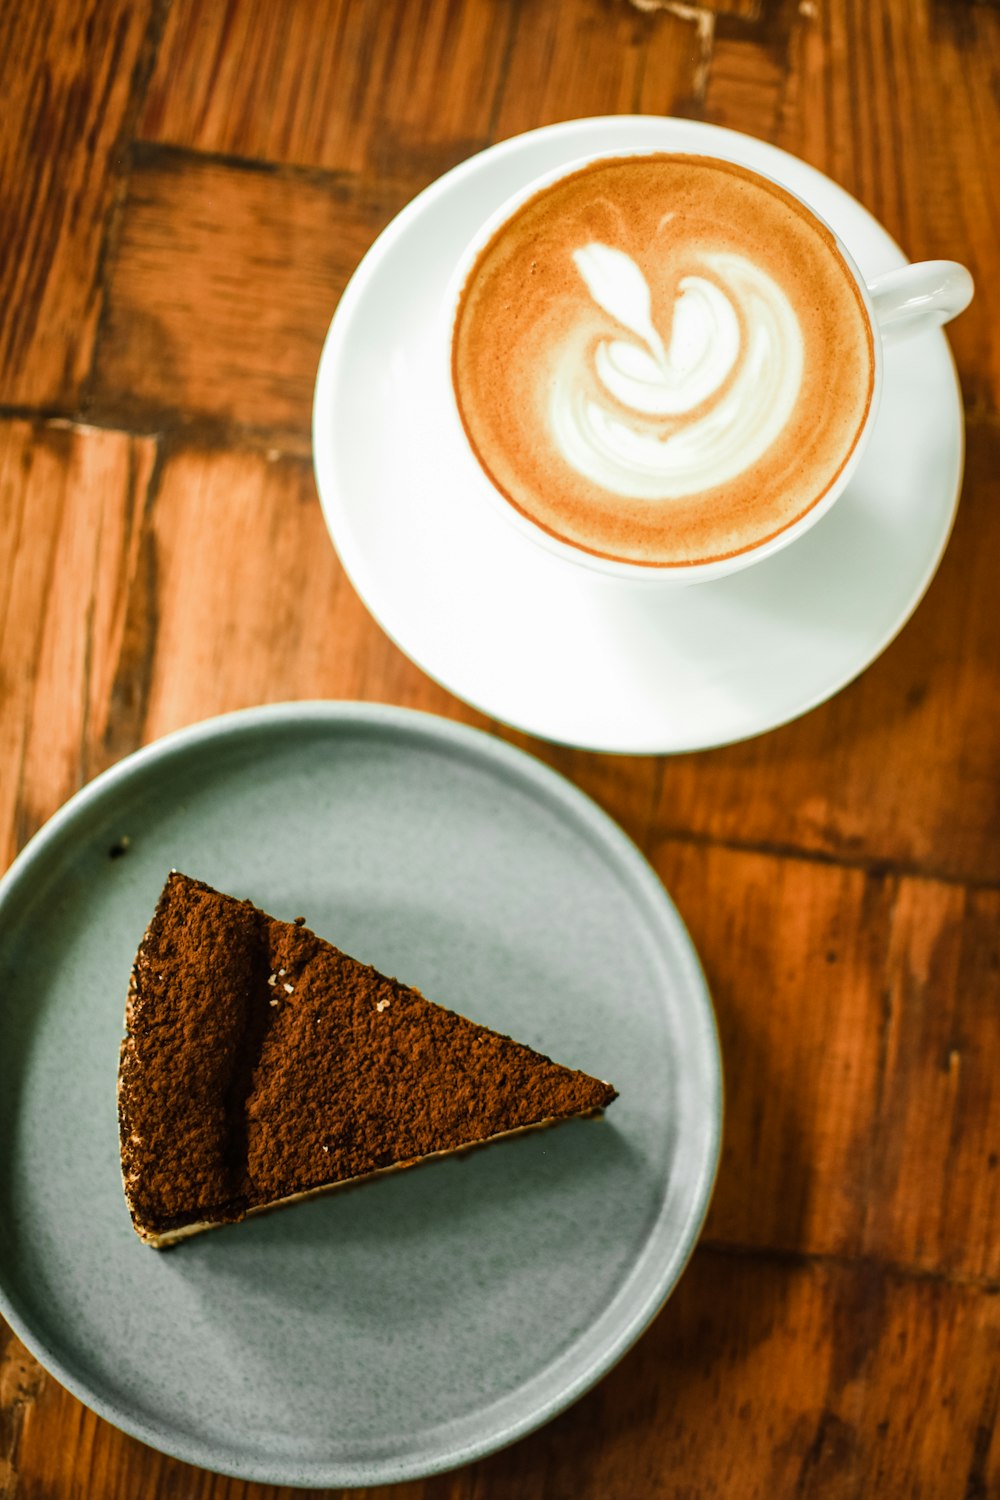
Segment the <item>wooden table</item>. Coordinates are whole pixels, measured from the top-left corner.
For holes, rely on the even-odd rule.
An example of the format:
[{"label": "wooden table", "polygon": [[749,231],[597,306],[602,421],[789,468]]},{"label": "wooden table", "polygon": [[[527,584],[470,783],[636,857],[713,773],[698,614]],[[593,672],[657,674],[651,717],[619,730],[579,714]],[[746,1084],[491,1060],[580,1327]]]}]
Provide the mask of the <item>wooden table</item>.
[{"label": "wooden table", "polygon": [[[719,1015],[729,1094],[722,1168],[704,1239],[674,1296],[637,1348],[574,1409],[511,1449],[463,1471],[394,1492],[403,1497],[622,1497],[990,1497],[1000,1488],[1000,702],[1000,11],[972,0],[716,0],[637,7],[621,0],[11,0],[0,10],[2,265],[0,272],[0,863],[96,772],[163,732],[225,710],[287,697],[374,698],[429,709],[522,743],[591,793],[639,841],[677,901],[704,959]],[[956,256],[975,272],[978,300],[951,332],[967,402],[968,470],[957,526],[940,572],[910,625],[858,682],[798,722],[742,745],[673,759],[613,757],[554,748],[488,723],[427,679],[384,638],[348,585],[323,526],[309,460],[309,398],[327,318],[361,253],[415,191],[485,144],[547,122],[608,111],[677,114],[727,124],[787,147],[834,177],[879,216],[912,257]],[[0,1491],[17,1497],[245,1497],[290,1494],[196,1472],[120,1434],[64,1392],[5,1329],[0,1368]]]}]

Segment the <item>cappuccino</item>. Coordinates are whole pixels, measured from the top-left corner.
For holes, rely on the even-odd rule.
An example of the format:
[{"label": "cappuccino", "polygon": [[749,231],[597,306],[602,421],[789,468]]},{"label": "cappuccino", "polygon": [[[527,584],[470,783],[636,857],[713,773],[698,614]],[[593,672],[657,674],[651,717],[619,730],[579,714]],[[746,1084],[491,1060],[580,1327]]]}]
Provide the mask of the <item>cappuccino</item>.
[{"label": "cappuccino", "polygon": [[694,565],[736,556],[776,536],[809,512],[836,482],[864,430],[876,379],[872,332],[862,294],[830,231],[785,189],[741,166],[707,157],[655,154],[596,161],[546,187],[515,209],[477,256],[459,296],[452,334],[451,372],[458,409],[470,445],[490,481],[528,520],[573,547],[612,560],[655,567]]}]

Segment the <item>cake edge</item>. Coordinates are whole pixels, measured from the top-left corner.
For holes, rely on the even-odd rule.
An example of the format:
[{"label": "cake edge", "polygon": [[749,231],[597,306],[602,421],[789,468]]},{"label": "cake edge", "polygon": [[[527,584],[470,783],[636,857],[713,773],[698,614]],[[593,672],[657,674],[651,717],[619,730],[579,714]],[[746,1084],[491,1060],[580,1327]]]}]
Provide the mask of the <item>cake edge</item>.
[{"label": "cake edge", "polygon": [[473,1152],[500,1140],[553,1127],[572,1119],[601,1118],[604,1114],[604,1107],[597,1107],[567,1115],[554,1116],[458,1146],[412,1158],[348,1178],[332,1181],[251,1207],[238,1217],[200,1220],[163,1231],[155,1231],[141,1224],[134,1215],[126,1186],[125,1195],[136,1233],[143,1243],[157,1249],[169,1248],[180,1241],[206,1231],[242,1222],[253,1216],[271,1212],[287,1205],[326,1195],[397,1172],[409,1169],[440,1158],[452,1158]]}]

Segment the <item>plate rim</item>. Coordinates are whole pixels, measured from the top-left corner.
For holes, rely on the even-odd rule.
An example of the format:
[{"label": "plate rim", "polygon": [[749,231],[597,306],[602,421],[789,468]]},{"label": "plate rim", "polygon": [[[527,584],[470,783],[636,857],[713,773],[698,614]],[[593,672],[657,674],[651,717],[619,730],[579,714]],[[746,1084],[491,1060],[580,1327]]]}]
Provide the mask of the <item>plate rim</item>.
[{"label": "plate rim", "polygon": [[331,404],[326,395],[336,382],[335,365],[346,327],[383,258],[416,220],[449,191],[494,157],[527,150],[539,137],[571,140],[606,125],[622,132],[683,127],[738,152],[738,159],[759,151],[781,181],[781,164],[790,162],[816,176],[862,216],[902,267],[909,259],[875,215],[828,174],[787,150],[726,126],[675,116],[625,114],[580,117],[529,129],[485,147],[438,177],[407,203],[373,241],[352,274],[334,308],[322,348],[313,389],[311,433],[314,479],[330,541],[353,588],[378,627],[405,657],[442,688],[496,722],[554,744],[606,754],[683,755],[744,743],[794,722],[836,696],[872,666],[908,624],[936,575],[953,531],[964,478],[966,440],[963,399],[955,359],[943,329],[931,333],[948,362],[950,406],[947,417],[957,439],[955,472],[938,545],[929,556],[897,618],[864,649],[859,660],[796,706],[725,735],[698,735],[663,743],[663,736],[615,738],[614,732],[585,738],[562,733],[531,718],[511,718],[477,693],[457,688],[391,630],[373,603],[372,570],[362,565],[353,543],[347,556],[333,518],[343,505],[333,478],[336,445],[323,418]]},{"label": "plate rim", "polygon": [[[481,1437],[448,1446],[431,1459],[410,1455],[376,1460],[301,1460],[289,1468],[276,1453],[268,1463],[256,1456],[235,1464],[214,1454],[204,1440],[119,1403],[77,1374],[61,1348],[36,1331],[10,1295],[0,1260],[0,1313],[39,1363],[87,1407],[119,1429],[171,1457],[235,1478],[296,1487],[353,1486],[405,1482],[452,1470],[497,1452],[546,1424],[603,1379],[651,1325],[677,1285],[700,1239],[720,1166],[724,1107],[723,1065],[717,1019],[699,955],[678,908],[647,857],[616,820],[576,784],[537,757],[481,729],[422,710],[359,700],[300,700],[239,709],[179,728],[122,758],[77,791],[34,834],[0,879],[0,924],[45,860],[58,855],[60,842],[72,836],[78,822],[103,801],[177,756],[269,730],[288,733],[298,727],[337,729],[362,728],[416,734],[426,745],[459,749],[486,770],[516,778],[520,785],[552,800],[630,880],[660,924],[661,939],[669,928],[675,954],[685,967],[687,1006],[692,1007],[710,1087],[705,1098],[706,1136],[683,1232],[641,1301],[592,1359],[524,1416]],[[611,1300],[589,1327],[608,1315]],[[433,1430],[448,1434],[448,1422]]]}]

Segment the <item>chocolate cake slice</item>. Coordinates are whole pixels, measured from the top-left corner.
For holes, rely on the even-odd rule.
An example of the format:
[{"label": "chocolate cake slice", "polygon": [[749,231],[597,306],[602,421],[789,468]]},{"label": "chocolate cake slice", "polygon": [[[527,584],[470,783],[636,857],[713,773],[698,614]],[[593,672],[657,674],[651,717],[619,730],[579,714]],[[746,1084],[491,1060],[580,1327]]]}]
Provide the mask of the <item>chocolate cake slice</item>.
[{"label": "chocolate cake slice", "polygon": [[166,884],[133,966],[117,1084],[124,1191],[135,1229],[144,1241],[159,1248],[195,1232],[378,1173],[573,1116],[601,1110],[617,1096],[614,1088],[431,1002],[416,990],[346,955],[302,925],[275,919],[251,905],[174,871]]}]

